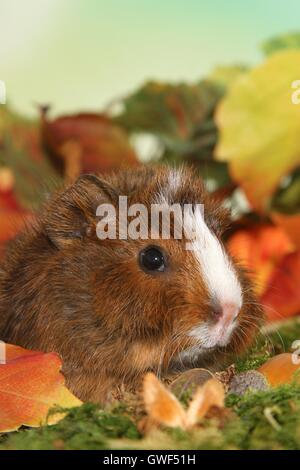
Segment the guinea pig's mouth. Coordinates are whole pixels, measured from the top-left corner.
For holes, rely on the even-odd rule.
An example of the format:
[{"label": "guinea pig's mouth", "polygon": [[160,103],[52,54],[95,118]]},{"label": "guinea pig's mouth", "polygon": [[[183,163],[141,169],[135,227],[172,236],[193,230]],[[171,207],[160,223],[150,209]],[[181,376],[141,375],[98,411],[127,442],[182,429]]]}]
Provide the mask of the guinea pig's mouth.
[{"label": "guinea pig's mouth", "polygon": [[202,356],[206,356],[211,352],[215,351],[219,347],[225,347],[230,341],[237,324],[237,318],[229,324],[220,323],[212,324],[208,323],[202,324],[191,329],[187,336],[190,338],[191,342],[188,347],[179,352],[174,362],[175,368],[176,366],[189,367],[196,367]]},{"label": "guinea pig's mouth", "polygon": [[229,343],[237,324],[237,319],[229,324],[218,323],[214,325],[204,324],[194,327],[188,334],[188,336],[196,340],[196,342],[200,350],[206,350],[213,349],[217,347],[224,347]]},{"label": "guinea pig's mouth", "polygon": [[212,311],[211,318],[204,323],[196,325],[189,331],[188,336],[194,339],[199,346],[199,348],[205,350],[217,347],[224,347],[229,343],[233,333],[238,323],[239,314],[241,309],[241,303],[228,301],[226,302],[216,302],[217,307]]}]

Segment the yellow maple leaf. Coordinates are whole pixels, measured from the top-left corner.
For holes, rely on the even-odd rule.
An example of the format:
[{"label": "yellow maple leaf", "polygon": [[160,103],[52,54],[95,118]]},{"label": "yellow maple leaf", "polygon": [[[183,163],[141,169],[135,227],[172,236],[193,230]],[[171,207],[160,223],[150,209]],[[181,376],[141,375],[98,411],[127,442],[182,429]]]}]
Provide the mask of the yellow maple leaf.
[{"label": "yellow maple leaf", "polygon": [[291,85],[296,79],[300,79],[300,51],[291,49],[275,53],[261,65],[242,75],[234,82],[228,93],[217,108],[216,120],[220,133],[220,139],[215,151],[215,155],[218,160],[228,162],[231,175],[242,187],[254,209],[261,211],[265,210],[273,193],[277,188],[281,179],[295,169],[300,163],[300,105],[294,104],[292,98],[294,90]]}]

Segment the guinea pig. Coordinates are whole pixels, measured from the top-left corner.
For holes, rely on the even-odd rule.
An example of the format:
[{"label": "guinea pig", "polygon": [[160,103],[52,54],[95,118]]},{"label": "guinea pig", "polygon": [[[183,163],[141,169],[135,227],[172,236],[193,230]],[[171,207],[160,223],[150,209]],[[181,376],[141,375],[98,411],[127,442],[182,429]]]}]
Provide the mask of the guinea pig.
[{"label": "guinea pig", "polygon": [[[258,331],[263,315],[246,272],[227,253],[222,239],[229,222],[229,214],[206,191],[200,177],[191,168],[173,169],[167,167],[143,167],[133,170],[125,170],[106,176],[83,175],[74,183],[54,194],[29,226],[11,242],[0,270],[0,339],[23,347],[47,352],[55,351],[62,357],[67,386],[82,400],[104,402],[121,387],[133,391],[147,371],[152,371],[162,377],[194,367],[208,367],[212,370],[219,369],[250,345]],[[153,240],[150,236],[137,238],[107,238],[98,236],[99,217],[96,212],[100,204],[108,204],[118,210],[121,196],[127,196],[128,206],[138,203],[145,205],[150,213],[152,205],[162,201],[164,205],[177,204],[190,207],[189,220],[195,228],[195,236],[190,242],[186,236],[176,238],[173,231],[169,239],[158,236]],[[203,205],[204,213],[196,210],[199,204]]]}]

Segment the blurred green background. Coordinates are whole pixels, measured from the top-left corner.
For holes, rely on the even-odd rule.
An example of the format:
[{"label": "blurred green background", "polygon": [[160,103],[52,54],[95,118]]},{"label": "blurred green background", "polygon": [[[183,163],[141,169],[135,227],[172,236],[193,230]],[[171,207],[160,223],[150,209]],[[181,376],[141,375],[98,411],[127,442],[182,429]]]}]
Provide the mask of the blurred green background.
[{"label": "blurred green background", "polygon": [[216,65],[238,63],[254,64],[261,60],[259,45],[267,38],[300,29],[300,2],[296,0],[253,0],[246,2],[235,0],[176,0],[163,2],[156,0],[0,0],[0,78],[6,82],[8,100],[18,111],[34,114],[34,103],[52,103],[56,112],[72,112],[85,109],[98,110],[112,100],[134,90],[139,85],[147,79],[174,81],[195,81],[210,72]]}]

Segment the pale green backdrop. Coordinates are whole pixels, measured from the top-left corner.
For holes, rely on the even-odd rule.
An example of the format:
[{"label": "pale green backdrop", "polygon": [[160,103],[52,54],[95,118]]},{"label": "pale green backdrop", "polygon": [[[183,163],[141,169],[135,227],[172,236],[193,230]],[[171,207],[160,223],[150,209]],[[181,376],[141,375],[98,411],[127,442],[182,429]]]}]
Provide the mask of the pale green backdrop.
[{"label": "pale green backdrop", "polygon": [[113,98],[122,96],[150,77],[160,80],[197,80],[217,64],[245,63],[253,64],[260,61],[261,55],[259,48],[261,42],[273,35],[300,30],[300,0],[254,0],[250,1],[232,0],[45,0],[0,0],[0,79],[6,82],[8,100],[17,109],[26,113],[35,112],[34,103],[52,103],[56,112],[74,111],[84,109],[99,109]]}]

